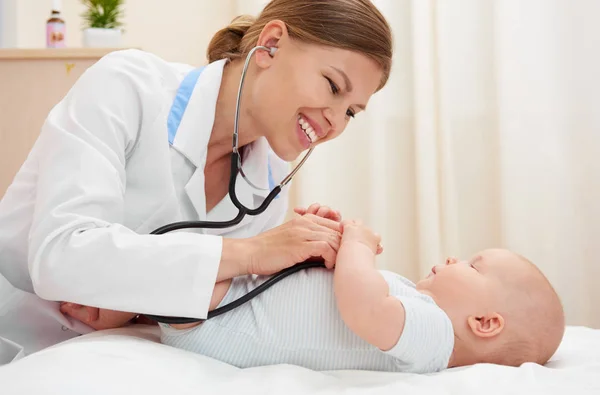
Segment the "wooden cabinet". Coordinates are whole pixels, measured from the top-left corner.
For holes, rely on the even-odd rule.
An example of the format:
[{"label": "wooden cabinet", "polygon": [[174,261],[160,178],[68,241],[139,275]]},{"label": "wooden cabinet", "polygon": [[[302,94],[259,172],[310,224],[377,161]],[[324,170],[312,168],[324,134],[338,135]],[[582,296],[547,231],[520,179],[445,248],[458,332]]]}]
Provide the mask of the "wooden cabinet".
[{"label": "wooden cabinet", "polygon": [[24,161],[38,136],[42,125],[51,108],[61,100],[81,74],[100,58],[111,51],[110,49],[0,49],[0,199],[3,195]]}]

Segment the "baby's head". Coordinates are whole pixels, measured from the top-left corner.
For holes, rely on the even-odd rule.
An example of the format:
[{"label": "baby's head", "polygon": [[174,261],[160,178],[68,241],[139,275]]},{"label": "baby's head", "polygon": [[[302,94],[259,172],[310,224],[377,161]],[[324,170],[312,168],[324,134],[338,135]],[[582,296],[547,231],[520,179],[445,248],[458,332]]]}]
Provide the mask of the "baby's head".
[{"label": "baby's head", "polygon": [[429,276],[417,284],[418,290],[432,297],[451,319],[455,333],[455,350],[450,362],[452,366],[461,366],[479,363],[489,363],[512,366],[519,366],[527,361],[544,365],[556,351],[563,337],[565,326],[564,312],[559,298],[550,283],[537,267],[526,259],[509,251],[500,249],[491,249],[483,251],[465,262],[450,258],[442,265],[435,266]]}]

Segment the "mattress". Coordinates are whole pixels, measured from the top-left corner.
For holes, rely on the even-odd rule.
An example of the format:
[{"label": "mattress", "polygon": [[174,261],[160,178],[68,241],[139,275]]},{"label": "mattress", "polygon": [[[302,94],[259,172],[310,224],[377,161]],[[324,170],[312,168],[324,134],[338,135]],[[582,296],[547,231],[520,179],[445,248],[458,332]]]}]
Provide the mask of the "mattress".
[{"label": "mattress", "polygon": [[546,366],[528,364],[515,368],[484,364],[447,370],[436,374],[425,375],[355,371],[314,372],[297,366],[281,365],[247,369],[238,369],[215,360],[160,344],[155,328],[139,326],[115,330],[98,332],[79,337],[29,356],[0,368],[0,394],[59,394],[63,395],[98,394],[164,394],[175,395],[224,393],[229,394],[434,394],[488,395],[493,394],[570,394],[600,394],[600,331],[583,327],[568,327],[564,340],[556,354]]}]

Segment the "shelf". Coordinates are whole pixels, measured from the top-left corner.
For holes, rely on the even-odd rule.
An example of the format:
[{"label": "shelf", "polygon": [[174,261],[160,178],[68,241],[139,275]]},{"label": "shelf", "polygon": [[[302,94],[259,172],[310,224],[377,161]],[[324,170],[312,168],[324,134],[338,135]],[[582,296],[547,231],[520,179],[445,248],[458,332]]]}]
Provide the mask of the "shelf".
[{"label": "shelf", "polygon": [[12,48],[8,49],[0,49],[0,60],[45,59],[97,59],[109,53],[114,51],[126,49],[127,48],[63,48],[55,49],[33,48]]}]

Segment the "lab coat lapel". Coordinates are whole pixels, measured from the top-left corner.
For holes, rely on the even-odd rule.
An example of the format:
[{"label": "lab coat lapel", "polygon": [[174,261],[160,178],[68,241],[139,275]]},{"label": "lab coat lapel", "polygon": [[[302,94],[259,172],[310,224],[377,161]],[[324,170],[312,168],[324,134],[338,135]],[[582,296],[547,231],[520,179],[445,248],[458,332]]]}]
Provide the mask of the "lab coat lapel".
[{"label": "lab coat lapel", "polygon": [[[269,188],[269,172],[268,163],[269,145],[265,138],[261,138],[244,148],[244,155],[243,164],[244,174],[256,185],[263,188]],[[268,194],[270,190],[260,190],[254,188],[246,182],[239,173],[236,182],[236,194],[238,199],[248,208],[256,208],[262,203]],[[233,219],[237,215],[238,210],[233,204],[228,194],[207,216],[208,221],[221,221]],[[206,231],[207,234],[220,235],[231,232],[246,225],[252,221],[252,217],[247,215],[240,223],[232,227],[225,229],[210,229]],[[263,212],[263,216],[268,215]]]},{"label": "lab coat lapel", "polygon": [[196,83],[178,128],[173,143],[173,147],[184,155],[196,168],[193,174],[184,188],[198,216],[197,220],[204,220],[206,216],[206,202],[204,169],[206,162],[207,147],[213,127],[215,116],[216,105],[223,74],[223,70],[226,60],[221,60],[205,66]]}]

